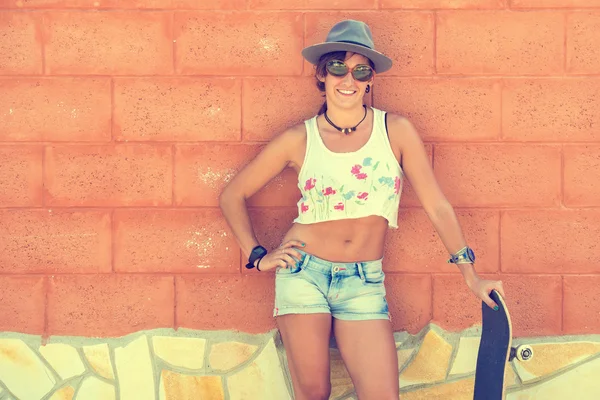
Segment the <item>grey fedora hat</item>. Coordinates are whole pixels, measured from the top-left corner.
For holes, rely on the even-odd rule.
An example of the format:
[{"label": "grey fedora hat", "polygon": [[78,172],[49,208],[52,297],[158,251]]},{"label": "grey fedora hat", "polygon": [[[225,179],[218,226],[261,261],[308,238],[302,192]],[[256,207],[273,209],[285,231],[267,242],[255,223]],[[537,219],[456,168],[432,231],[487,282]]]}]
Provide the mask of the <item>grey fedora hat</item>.
[{"label": "grey fedora hat", "polygon": [[361,54],[368,58],[374,63],[376,72],[381,73],[389,70],[392,66],[392,60],[374,49],[374,44],[370,29],[367,24],[361,21],[351,20],[345,20],[337,23],[332,27],[327,36],[325,42],[306,47],[302,51],[303,57],[312,64],[317,64],[321,56],[327,53],[335,51],[349,51]]}]

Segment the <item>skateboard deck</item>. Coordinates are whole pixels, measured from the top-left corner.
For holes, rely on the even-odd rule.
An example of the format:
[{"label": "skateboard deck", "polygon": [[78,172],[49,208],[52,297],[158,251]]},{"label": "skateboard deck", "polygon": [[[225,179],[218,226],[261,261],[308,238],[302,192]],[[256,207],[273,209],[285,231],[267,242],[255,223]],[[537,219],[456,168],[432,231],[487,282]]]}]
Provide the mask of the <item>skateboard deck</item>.
[{"label": "skateboard deck", "polygon": [[505,396],[505,384],[504,380],[506,367],[511,353],[512,337],[512,327],[510,315],[504,300],[500,294],[494,290],[490,293],[490,297],[498,304],[499,310],[495,311],[486,304],[482,302],[482,335],[477,358],[474,393],[474,400],[502,400]]}]

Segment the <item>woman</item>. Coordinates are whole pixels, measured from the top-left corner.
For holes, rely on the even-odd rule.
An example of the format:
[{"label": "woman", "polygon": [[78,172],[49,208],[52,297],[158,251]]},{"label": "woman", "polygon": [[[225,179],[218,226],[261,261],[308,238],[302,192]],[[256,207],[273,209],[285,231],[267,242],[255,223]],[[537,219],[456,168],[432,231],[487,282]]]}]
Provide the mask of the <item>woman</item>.
[{"label": "woman", "polygon": [[[329,340],[332,329],[338,346],[360,399],[398,399],[399,393],[397,357],[385,294],[382,259],[386,229],[397,227],[398,207],[404,176],[409,179],[419,199],[451,256],[449,262],[456,263],[473,293],[492,307],[496,306],[488,293],[494,288],[504,295],[501,281],[480,280],[473,268],[474,255],[466,243],[453,210],[438,186],[419,135],[405,118],[364,106],[363,98],[373,87],[375,75],[391,68],[391,60],[374,49],[370,29],[364,22],[349,20],[337,23],[329,32],[326,42],[305,48],[302,53],[307,60],[316,65],[317,86],[325,95],[326,101],[317,116],[287,130],[272,140],[225,188],[220,197],[221,208],[242,250],[248,258],[247,267],[265,271],[276,269],[276,291],[274,312],[286,351],[296,400],[328,399],[330,392],[329,359]],[[277,249],[267,251],[257,242],[244,202],[286,167],[293,168],[298,174],[302,197],[298,202],[298,216]]]}]

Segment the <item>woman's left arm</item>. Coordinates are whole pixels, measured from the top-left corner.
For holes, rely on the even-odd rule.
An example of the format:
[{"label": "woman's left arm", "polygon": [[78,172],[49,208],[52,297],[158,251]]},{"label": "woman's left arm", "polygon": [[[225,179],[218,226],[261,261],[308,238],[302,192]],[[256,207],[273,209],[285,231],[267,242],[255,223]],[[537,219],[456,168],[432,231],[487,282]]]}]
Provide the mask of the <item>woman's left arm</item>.
[{"label": "woman's left arm", "polygon": [[[392,145],[400,147],[401,160],[402,168],[425,211],[435,228],[441,240],[450,254],[454,254],[467,245],[460,225],[453,208],[442,192],[436,179],[423,143],[418,133],[410,121],[400,116],[389,114],[388,119],[388,130]],[[495,303],[489,296],[490,291],[495,288],[504,298],[504,291],[501,281],[484,280],[479,277],[471,263],[456,264],[461,271],[467,285],[476,295],[492,308],[496,307]]]}]

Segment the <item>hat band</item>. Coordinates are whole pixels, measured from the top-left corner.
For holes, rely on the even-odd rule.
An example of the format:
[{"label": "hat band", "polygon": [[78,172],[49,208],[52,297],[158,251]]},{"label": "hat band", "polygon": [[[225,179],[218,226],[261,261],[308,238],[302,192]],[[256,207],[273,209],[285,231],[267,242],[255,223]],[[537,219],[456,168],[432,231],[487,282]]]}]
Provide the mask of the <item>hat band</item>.
[{"label": "hat band", "polygon": [[358,45],[372,50],[371,47],[368,46],[362,43],[351,41],[341,40],[343,41],[335,41],[338,43],[346,43]]}]

